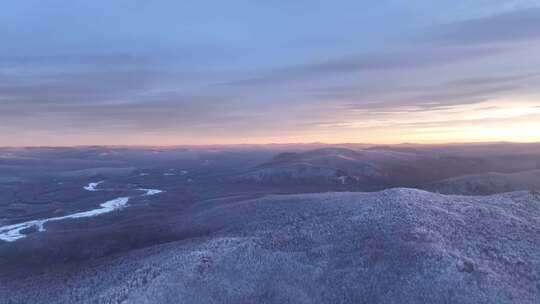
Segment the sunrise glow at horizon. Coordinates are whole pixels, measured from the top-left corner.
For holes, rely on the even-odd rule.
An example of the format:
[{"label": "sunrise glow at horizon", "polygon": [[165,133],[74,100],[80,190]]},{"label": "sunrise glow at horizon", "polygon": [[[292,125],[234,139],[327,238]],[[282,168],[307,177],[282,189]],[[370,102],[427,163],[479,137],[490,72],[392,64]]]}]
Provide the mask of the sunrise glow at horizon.
[{"label": "sunrise glow at horizon", "polygon": [[540,7],[536,1],[436,1],[418,0],[399,3],[389,1],[367,4],[360,1],[200,1],[32,1],[7,1],[0,12],[0,132],[0,146],[152,145],[264,144],[271,143],[371,143],[375,144],[480,142],[504,141],[523,142],[540,142],[540,44]]}]

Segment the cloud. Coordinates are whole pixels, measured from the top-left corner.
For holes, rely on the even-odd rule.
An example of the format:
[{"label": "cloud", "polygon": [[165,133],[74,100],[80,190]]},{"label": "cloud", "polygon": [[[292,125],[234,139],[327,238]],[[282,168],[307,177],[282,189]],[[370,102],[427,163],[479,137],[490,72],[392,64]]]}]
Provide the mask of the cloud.
[{"label": "cloud", "polygon": [[487,76],[460,78],[433,85],[423,85],[388,87],[384,90],[374,92],[359,90],[353,87],[344,87],[320,89],[316,94],[328,98],[336,98],[343,101],[347,110],[368,111],[374,113],[416,112],[448,109],[457,105],[464,105],[480,103],[495,98],[537,86],[540,80],[538,73],[524,73],[503,75],[495,77]]},{"label": "cloud", "polygon": [[360,111],[372,111],[387,112],[389,108],[391,112],[401,111],[410,112],[421,112],[447,109],[457,105],[461,105],[474,104],[484,102],[502,93],[510,92],[519,88],[519,86],[509,84],[507,85],[492,86],[483,88],[476,88],[478,87],[455,89],[449,88],[443,89],[433,92],[427,92],[399,97],[392,96],[388,97],[381,97],[391,99],[388,101],[376,102],[372,102],[364,104],[350,104],[349,109]]},{"label": "cloud", "polygon": [[17,81],[0,84],[0,104],[13,103],[20,105],[21,107],[33,105],[52,105],[65,104],[78,105],[88,103],[106,103],[116,99],[129,98],[149,88],[161,78],[155,71],[139,70],[119,71],[112,71],[76,72],[72,71],[58,74],[47,74],[22,77]]},{"label": "cloud", "polygon": [[521,123],[533,124],[540,127],[540,111],[532,111],[528,114],[506,115],[498,115],[494,113],[489,113],[489,110],[485,109],[486,115],[474,118],[466,118],[454,115],[445,115],[437,117],[421,116],[417,116],[410,118],[399,113],[393,113],[398,116],[388,119],[382,119],[371,116],[360,119],[356,119],[336,121],[320,121],[304,124],[309,127],[316,127],[320,129],[335,130],[337,131],[345,129],[353,130],[364,129],[384,129],[388,128],[394,130],[414,129],[423,128],[430,132],[436,131],[437,128],[467,127],[473,126],[477,127],[490,126],[499,127],[512,124],[517,126]]},{"label": "cloud", "polygon": [[110,56],[83,56],[85,60],[42,59],[29,58],[29,68],[22,62],[11,60],[11,68],[0,69],[0,127],[11,129],[48,130],[59,132],[100,132],[104,134],[120,130],[131,132],[146,130],[155,130],[191,129],[202,126],[212,126],[239,118],[225,111],[231,97],[223,94],[190,90],[181,85],[192,86],[194,81],[179,73],[168,72],[148,62],[153,62],[151,58],[141,58],[133,60],[111,54]]},{"label": "cloud", "polygon": [[519,124],[519,122],[535,122],[539,126],[538,121],[540,121],[540,114],[534,113],[530,114],[516,116],[506,117],[490,117],[474,119],[458,119],[460,118],[446,120],[434,121],[425,120],[425,121],[410,122],[400,123],[396,126],[405,127],[419,127],[430,128],[459,126],[482,125],[488,125],[509,124]]},{"label": "cloud", "polygon": [[436,26],[420,36],[418,40],[421,42],[438,45],[468,45],[491,44],[506,44],[540,39],[540,7],[536,7],[494,15]]},{"label": "cloud", "polygon": [[225,85],[240,86],[246,86],[280,84],[296,81],[323,77],[338,76],[354,73],[380,71],[389,71],[405,69],[411,69],[448,64],[486,57],[499,54],[505,51],[505,48],[493,47],[458,47],[440,48],[437,47],[433,48],[409,48],[391,52],[385,51],[378,53],[370,53],[344,57],[318,62],[292,66],[261,73],[262,75],[225,83]]},{"label": "cloud", "polygon": [[[416,7],[426,6],[424,2],[406,4],[413,13],[410,17],[401,9],[395,19],[385,3],[377,7],[382,11],[369,18],[351,12],[351,19],[343,23],[343,7],[330,4],[335,10],[333,15],[325,9],[303,23],[297,18],[275,19],[284,11],[280,8],[269,13],[259,25],[247,29],[246,25],[261,16],[239,12],[229,4],[230,15],[204,9],[198,15],[185,11],[188,18],[178,18],[178,10],[171,10],[162,5],[129,11],[122,5],[109,8],[102,16],[102,5],[92,4],[92,11],[78,7],[30,6],[18,14],[24,18],[2,19],[0,33],[6,46],[0,53],[0,128],[14,133],[48,130],[52,135],[65,133],[134,134],[141,132],[184,134],[199,138],[212,131],[239,137],[243,134],[290,134],[315,128],[321,120],[326,125],[347,126],[339,122],[360,118],[397,116],[407,114],[421,115],[425,112],[449,110],[459,105],[472,105],[494,98],[536,90],[539,75],[528,71],[536,71],[539,62],[524,44],[540,38],[539,9],[507,13],[435,26],[413,41],[406,37],[418,37],[418,25],[436,23],[440,14],[454,21],[459,13],[447,13],[440,2],[429,6],[434,14],[416,15]],[[211,16],[210,24],[199,23],[204,16]],[[487,5],[495,11],[500,11],[499,7]],[[151,19],[148,10],[155,10]],[[479,14],[472,9],[466,13]]]},{"label": "cloud", "polygon": [[378,52],[339,57],[322,61],[284,67],[271,70],[258,72],[259,75],[223,83],[232,86],[251,86],[287,84],[291,82],[299,82],[312,79],[337,77],[360,72],[389,71],[394,71],[406,69],[416,69],[481,59],[492,56],[510,52],[515,50],[513,43],[534,40],[540,40],[540,8],[530,8],[524,10],[512,11],[501,14],[488,16],[435,26],[413,39],[413,44],[407,46],[395,47],[395,51],[382,50]]}]

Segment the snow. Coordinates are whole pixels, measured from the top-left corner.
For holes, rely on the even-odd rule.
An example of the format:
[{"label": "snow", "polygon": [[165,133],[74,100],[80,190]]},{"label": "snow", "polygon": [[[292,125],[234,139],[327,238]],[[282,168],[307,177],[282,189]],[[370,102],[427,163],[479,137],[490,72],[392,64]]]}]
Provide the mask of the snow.
[{"label": "snow", "polygon": [[[180,225],[174,227],[177,234],[189,234],[193,239],[189,242],[177,241],[155,246],[150,250],[132,250],[127,254],[100,258],[100,263],[85,263],[83,268],[51,266],[39,274],[18,280],[1,280],[0,295],[4,302],[23,303],[72,303],[81,298],[88,303],[115,302],[120,294],[130,303],[236,303],[240,299],[252,299],[254,303],[265,302],[278,303],[293,299],[298,303],[459,303],[463,304],[486,303],[539,303],[540,287],[537,282],[540,271],[540,216],[539,199],[532,192],[521,192],[482,197],[446,196],[413,189],[397,188],[379,192],[361,193],[328,193],[276,195],[253,199],[249,197],[233,199],[239,203],[231,204],[229,199],[216,199],[209,208],[187,209]],[[272,300],[268,301],[268,294],[248,287],[255,285],[271,290]],[[469,284],[480,278],[481,284]],[[231,294],[231,281],[236,292]],[[65,283],[64,277],[69,277],[70,284]],[[202,232],[193,234],[193,227]],[[144,286],[130,282],[144,282]],[[95,248],[91,242],[86,248]]]},{"label": "snow", "polygon": [[[45,231],[44,224],[48,222],[65,220],[66,219],[76,219],[96,216],[111,212],[126,207],[130,197],[120,197],[115,199],[107,201],[101,204],[99,208],[87,211],[80,212],[60,217],[46,218],[48,219],[33,220],[21,223],[0,227],[0,240],[8,242],[12,242],[27,236],[21,232],[27,229],[35,227],[39,233]],[[164,192],[164,190],[140,188],[137,190],[146,192],[142,196],[152,196]],[[89,183],[87,186],[82,187],[88,191],[99,191],[96,187],[105,181],[103,181]]]},{"label": "snow", "polygon": [[88,184],[89,185],[82,187],[86,190],[89,191],[99,191],[96,188],[96,187],[104,182],[105,181],[101,181],[97,182],[92,182]]},{"label": "snow", "polygon": [[40,232],[45,231],[44,224],[48,222],[59,221],[72,218],[74,219],[79,218],[91,217],[111,212],[126,207],[130,197],[120,197],[101,204],[100,208],[64,216],[38,220],[34,220],[17,224],[0,227],[0,240],[12,242],[27,236],[22,233],[23,230],[34,227]]},{"label": "snow", "polygon": [[146,193],[142,195],[146,196],[150,196],[158,194],[164,192],[163,190],[155,189],[148,189],[140,188],[136,190],[138,190],[146,192]]}]

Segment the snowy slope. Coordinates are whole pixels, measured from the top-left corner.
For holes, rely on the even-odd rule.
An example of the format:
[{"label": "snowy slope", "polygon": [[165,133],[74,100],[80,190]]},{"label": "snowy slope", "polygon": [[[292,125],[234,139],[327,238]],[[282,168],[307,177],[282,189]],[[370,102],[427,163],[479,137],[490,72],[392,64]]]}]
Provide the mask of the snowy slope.
[{"label": "snowy slope", "polygon": [[0,299],[17,303],[311,303],[538,303],[540,293],[540,196],[532,192],[516,192],[484,197],[448,196],[417,190],[400,188],[371,193],[334,193],[275,196],[252,200],[232,202],[203,202],[193,207],[175,222],[178,230],[186,236],[181,240],[116,256],[70,265],[55,266],[31,277],[7,279],[0,276]]}]

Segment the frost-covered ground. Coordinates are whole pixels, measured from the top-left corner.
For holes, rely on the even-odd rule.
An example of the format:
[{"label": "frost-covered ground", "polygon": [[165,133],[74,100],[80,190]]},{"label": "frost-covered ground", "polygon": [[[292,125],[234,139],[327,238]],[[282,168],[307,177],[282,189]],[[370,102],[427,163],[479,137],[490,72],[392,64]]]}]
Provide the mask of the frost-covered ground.
[{"label": "frost-covered ground", "polygon": [[178,233],[185,237],[174,242],[84,262],[56,265],[29,276],[0,276],[0,302],[11,303],[538,303],[540,291],[540,195],[527,191],[480,197],[448,196],[417,190],[399,188],[372,193],[333,193],[271,196],[252,200],[211,200],[195,204],[174,221]]}]

